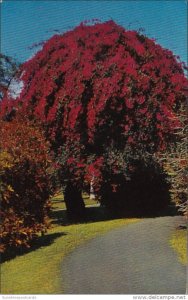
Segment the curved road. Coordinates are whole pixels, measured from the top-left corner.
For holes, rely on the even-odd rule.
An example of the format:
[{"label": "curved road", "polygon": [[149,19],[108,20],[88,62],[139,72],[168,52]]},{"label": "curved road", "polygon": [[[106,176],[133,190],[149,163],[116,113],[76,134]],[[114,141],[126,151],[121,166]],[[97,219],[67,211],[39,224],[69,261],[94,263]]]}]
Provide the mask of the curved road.
[{"label": "curved road", "polygon": [[137,223],[126,226],[113,230],[106,234],[96,238],[79,247],[75,250],[64,260],[62,268],[63,285],[65,289],[65,294],[185,294],[186,290],[186,268],[179,263],[177,256],[173,249],[169,246],[168,242],[171,233],[175,227],[181,223],[181,217],[176,216],[174,217],[162,217],[145,219]]}]

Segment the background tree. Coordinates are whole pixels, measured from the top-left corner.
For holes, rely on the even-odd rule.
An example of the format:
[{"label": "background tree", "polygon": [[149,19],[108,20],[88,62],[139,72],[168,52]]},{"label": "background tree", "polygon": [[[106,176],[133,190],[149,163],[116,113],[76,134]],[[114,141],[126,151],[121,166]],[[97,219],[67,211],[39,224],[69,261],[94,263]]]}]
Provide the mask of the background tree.
[{"label": "background tree", "polygon": [[[1,105],[2,116],[15,105],[27,113],[29,118],[39,118],[43,123],[48,138],[61,166],[59,173],[63,184],[68,185],[74,192],[70,195],[76,199],[77,209],[83,210],[83,203],[80,196],[80,190],[88,187],[90,181],[95,177],[95,188],[98,192],[109,175],[113,186],[113,176],[117,171],[118,159],[123,157],[125,167],[122,171],[122,176],[126,179],[132,166],[133,159],[126,153],[130,152],[133,158],[139,148],[139,157],[143,158],[147,152],[151,155],[165,150],[175,139],[174,133],[177,127],[181,127],[181,122],[176,116],[181,104],[185,98],[182,88],[186,83],[184,72],[184,64],[179,61],[170,50],[164,49],[153,40],[135,31],[126,30],[112,21],[98,23],[91,26],[83,23],[74,29],[61,35],[54,35],[33,58],[23,64],[21,77],[24,87],[20,96],[14,103],[5,99]],[[116,159],[112,159],[111,163],[106,164],[106,158],[111,156],[107,149],[118,154]],[[66,203],[70,201],[66,194]]]},{"label": "background tree", "polygon": [[160,159],[168,176],[168,180],[171,186],[170,191],[171,196],[172,200],[177,206],[179,211],[183,213],[188,218],[188,203],[187,194],[188,166],[187,142],[188,131],[187,116],[187,111],[183,104],[179,112],[179,118],[184,125],[183,128],[178,128],[176,134],[178,138],[178,141],[175,146],[173,145],[169,148],[167,152],[160,157]]},{"label": "background tree", "polygon": [[15,77],[18,72],[19,68],[19,63],[15,60],[12,58],[1,53],[0,54],[0,99],[1,101],[4,95],[5,95],[7,91],[10,87],[12,81]]}]

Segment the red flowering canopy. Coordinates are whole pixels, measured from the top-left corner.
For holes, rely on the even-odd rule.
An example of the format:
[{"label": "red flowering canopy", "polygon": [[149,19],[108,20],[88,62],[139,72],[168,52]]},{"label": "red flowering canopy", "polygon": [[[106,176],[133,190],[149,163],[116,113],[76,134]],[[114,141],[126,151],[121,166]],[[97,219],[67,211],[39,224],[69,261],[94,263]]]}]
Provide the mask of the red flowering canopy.
[{"label": "red flowering canopy", "polygon": [[[22,79],[24,86],[19,98],[14,103],[19,103],[22,108],[30,115],[39,117],[45,124],[48,136],[56,150],[63,144],[64,156],[68,165],[80,169],[84,167],[86,156],[98,154],[92,162],[93,166],[92,170],[97,172],[97,166],[102,164],[104,151],[109,147],[120,149],[127,145],[142,147],[147,151],[152,152],[164,149],[171,139],[175,128],[180,125],[176,117],[180,104],[186,99],[181,89],[186,83],[182,63],[175,57],[171,51],[164,49],[154,41],[135,31],[126,30],[112,21],[90,25],[83,23],[74,29],[61,35],[55,35],[45,43],[39,52],[22,66]],[[5,100],[0,107],[4,114],[7,104]]]}]

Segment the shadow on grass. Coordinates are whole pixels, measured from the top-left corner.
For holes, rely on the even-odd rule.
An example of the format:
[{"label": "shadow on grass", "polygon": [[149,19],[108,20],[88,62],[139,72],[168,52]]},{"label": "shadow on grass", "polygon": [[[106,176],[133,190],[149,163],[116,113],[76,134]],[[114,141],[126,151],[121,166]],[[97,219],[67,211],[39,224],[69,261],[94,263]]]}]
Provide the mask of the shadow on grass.
[{"label": "shadow on grass", "polygon": [[104,207],[97,207],[93,206],[95,207],[86,207],[85,209],[86,215],[85,213],[85,218],[81,221],[77,222],[71,221],[68,219],[66,210],[60,210],[52,211],[50,215],[52,222],[50,222],[54,225],[62,225],[64,226],[72,224],[82,223],[86,223],[103,221],[112,219],[116,219],[117,217],[111,215],[108,210]]},{"label": "shadow on grass", "polygon": [[72,224],[85,223],[97,222],[111,220],[123,218],[153,218],[158,217],[173,216],[180,215],[177,210],[174,206],[169,206],[166,210],[154,214],[150,213],[146,214],[142,214],[138,212],[132,212],[130,211],[123,214],[122,213],[115,213],[102,206],[96,207],[92,206],[94,207],[87,207],[85,208],[86,212],[85,217],[82,221],[77,222],[71,221],[67,218],[67,215],[66,210],[60,210],[52,211],[51,214],[52,222],[50,222],[54,225],[60,225],[64,226]]},{"label": "shadow on grass", "polygon": [[29,248],[12,249],[1,255],[1,263],[12,259],[18,256],[22,256],[23,255],[31,252],[43,247],[50,246],[54,241],[56,239],[62,236],[66,235],[66,233],[53,233],[51,234],[47,234],[43,236],[39,237],[35,240],[32,243],[31,247]]},{"label": "shadow on grass", "polygon": [[155,212],[151,212],[150,210],[145,209],[145,211],[144,212],[134,211],[135,210],[131,211],[131,210],[124,214],[124,217],[129,217],[144,218],[154,218],[158,217],[175,216],[180,215],[182,214],[178,212],[177,208],[173,205],[172,205],[167,206],[167,207],[160,211],[160,210]]}]

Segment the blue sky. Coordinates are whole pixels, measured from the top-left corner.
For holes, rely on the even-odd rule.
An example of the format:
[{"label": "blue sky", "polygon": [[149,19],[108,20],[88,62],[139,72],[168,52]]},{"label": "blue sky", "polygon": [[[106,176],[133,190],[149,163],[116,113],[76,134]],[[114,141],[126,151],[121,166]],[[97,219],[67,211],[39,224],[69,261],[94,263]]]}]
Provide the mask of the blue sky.
[{"label": "blue sky", "polygon": [[171,50],[184,61],[187,61],[187,0],[156,0],[152,1],[148,0],[101,1],[95,1],[91,0],[83,1],[76,0],[72,1],[68,0],[3,0],[1,7],[1,52],[16,58],[21,62],[27,60],[36,50],[27,48],[33,44],[48,39],[55,33],[53,30],[67,31],[86,19],[99,18],[102,22],[111,19],[126,28],[135,29],[144,28],[147,36],[155,38],[162,46]]}]

